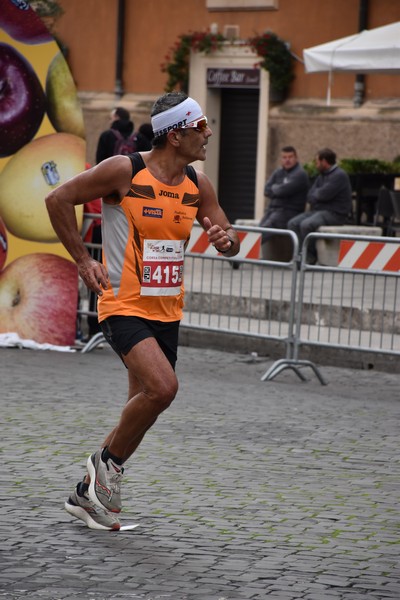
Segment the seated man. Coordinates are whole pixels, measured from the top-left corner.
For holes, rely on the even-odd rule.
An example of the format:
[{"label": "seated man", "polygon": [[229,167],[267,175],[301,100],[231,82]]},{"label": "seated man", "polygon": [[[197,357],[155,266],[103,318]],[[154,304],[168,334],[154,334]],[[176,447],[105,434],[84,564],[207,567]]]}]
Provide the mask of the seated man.
[{"label": "seated man", "polygon": [[[352,191],[349,177],[345,171],[336,165],[336,154],[328,148],[324,148],[317,153],[315,161],[319,174],[308,193],[307,200],[310,206],[310,210],[294,217],[288,223],[287,227],[297,234],[301,251],[304,238],[310,233],[318,230],[319,226],[332,226],[345,224],[352,207]],[[317,260],[315,241],[308,244],[307,264],[315,264]]]},{"label": "seated man", "polygon": [[[270,201],[269,205],[259,224],[260,227],[286,229],[288,221],[293,217],[304,211],[306,202],[307,193],[309,186],[309,180],[307,174],[298,162],[298,158],[295,148],[291,146],[284,146],[281,151],[281,166],[274,171],[266,183],[264,194],[269,197]],[[262,244],[268,239],[268,235],[264,234],[262,238]]]}]

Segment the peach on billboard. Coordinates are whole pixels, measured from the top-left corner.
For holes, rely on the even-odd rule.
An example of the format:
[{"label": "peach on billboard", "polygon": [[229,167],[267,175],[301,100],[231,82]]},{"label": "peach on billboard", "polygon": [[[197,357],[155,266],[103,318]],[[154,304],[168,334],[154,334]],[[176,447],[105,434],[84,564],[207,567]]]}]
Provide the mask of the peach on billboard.
[{"label": "peach on billboard", "polygon": [[[28,3],[23,0],[0,0],[0,333],[15,333],[22,339],[29,339],[35,342],[66,346],[74,345],[78,294],[78,275],[76,267],[57,238],[51,225],[44,202],[45,196],[53,189],[85,169],[86,149],[83,115],[73,78],[63,54],[53,37]],[[77,223],[82,227],[83,207],[76,207]]]}]

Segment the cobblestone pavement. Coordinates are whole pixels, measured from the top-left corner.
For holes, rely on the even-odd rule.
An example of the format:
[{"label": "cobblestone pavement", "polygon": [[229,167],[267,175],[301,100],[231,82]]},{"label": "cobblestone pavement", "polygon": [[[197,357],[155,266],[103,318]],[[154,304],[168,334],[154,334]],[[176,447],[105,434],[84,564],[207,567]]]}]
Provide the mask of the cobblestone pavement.
[{"label": "cobblestone pavement", "polygon": [[181,347],[177,368],[181,386],[176,400],[149,433],[137,454],[128,462],[123,487],[123,522],[141,524],[134,532],[102,532],[90,530],[66,513],[62,506],[77,480],[83,476],[87,456],[97,448],[118,417],[126,394],[126,373],[118,358],[106,347],[87,354],[0,349],[2,458],[1,483],[1,547],[0,598],[58,600],[229,600],[242,599],[367,600],[400,599],[400,537],[399,374],[322,367],[328,386],[322,386],[312,374],[303,384],[292,371],[286,371],[270,383],[259,380],[270,363],[243,355]]}]

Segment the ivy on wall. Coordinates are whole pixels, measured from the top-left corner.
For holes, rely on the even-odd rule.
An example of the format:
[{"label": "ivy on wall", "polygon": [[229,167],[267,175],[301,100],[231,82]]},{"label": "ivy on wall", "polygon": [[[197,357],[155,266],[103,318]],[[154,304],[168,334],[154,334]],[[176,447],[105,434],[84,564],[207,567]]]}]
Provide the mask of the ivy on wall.
[{"label": "ivy on wall", "polygon": [[[165,91],[170,91],[178,89],[187,93],[189,85],[189,63],[191,50],[210,54],[222,48],[227,39],[220,33],[215,34],[208,32],[194,32],[186,34],[181,34],[165,58],[165,62],[161,66],[161,70],[168,75]],[[286,42],[280,39],[275,33],[267,31],[260,35],[257,35],[241,43],[250,46],[262,60],[256,64],[269,71],[271,88],[279,92],[286,93],[294,77],[294,64],[293,57]]]},{"label": "ivy on wall", "polygon": [[294,77],[294,60],[286,42],[281,39],[273,32],[267,31],[262,34],[255,36],[248,40],[249,45],[262,59],[259,64],[263,68],[269,72],[270,78],[270,85],[273,90],[286,94]]},{"label": "ivy on wall", "polygon": [[161,70],[168,75],[165,91],[169,92],[175,89],[188,93],[189,81],[189,63],[191,50],[198,52],[202,52],[209,54],[221,48],[226,39],[222,34],[213,34],[209,32],[192,32],[194,33],[181,34],[178,39],[165,58],[165,63],[161,65]]}]

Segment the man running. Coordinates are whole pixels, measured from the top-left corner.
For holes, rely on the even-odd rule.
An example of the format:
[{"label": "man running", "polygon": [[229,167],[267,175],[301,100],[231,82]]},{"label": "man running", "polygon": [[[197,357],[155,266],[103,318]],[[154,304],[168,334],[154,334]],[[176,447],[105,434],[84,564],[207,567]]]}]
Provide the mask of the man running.
[{"label": "man running", "polygon": [[[230,258],[238,253],[240,246],[238,237],[219,204],[214,188],[206,175],[190,166],[193,161],[206,159],[207,145],[212,132],[199,104],[179,91],[162,95],[154,104],[151,117],[154,136],[151,151],[125,156],[115,156],[78,175],[52,191],[45,199],[52,224],[59,238],[78,266],[79,274],[88,288],[98,294],[98,315],[104,336],[126,366],[128,374],[128,400],[123,409],[119,421],[98,449],[89,458],[87,464],[88,474],[77,486],[65,505],[66,511],[82,520],[91,528],[111,530],[120,528],[118,514],[121,510],[120,486],[125,463],[138,447],[145,434],[176,396],[178,383],[175,372],[179,324],[182,317],[184,252],[195,218],[202,225],[216,251]],[[74,206],[102,197],[103,264],[91,258],[79,234]]]}]

